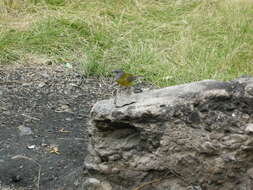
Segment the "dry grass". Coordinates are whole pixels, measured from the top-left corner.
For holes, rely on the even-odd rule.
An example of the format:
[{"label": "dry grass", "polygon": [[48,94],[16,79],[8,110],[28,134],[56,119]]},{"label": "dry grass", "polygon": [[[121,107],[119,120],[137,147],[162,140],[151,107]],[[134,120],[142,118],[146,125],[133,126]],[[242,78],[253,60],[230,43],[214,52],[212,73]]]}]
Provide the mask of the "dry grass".
[{"label": "dry grass", "polygon": [[22,63],[29,60],[27,55],[49,59],[56,63],[78,62],[85,75],[100,75],[109,76],[111,70],[119,67],[136,74],[144,75],[146,79],[161,86],[170,85],[205,79],[230,79],[245,74],[253,74],[253,2],[249,0],[191,0],[172,0],[168,1],[160,0],[88,0],[84,1],[78,0],[17,0],[13,3],[9,0],[4,0],[1,12],[0,30],[0,62],[3,64],[17,62]]}]

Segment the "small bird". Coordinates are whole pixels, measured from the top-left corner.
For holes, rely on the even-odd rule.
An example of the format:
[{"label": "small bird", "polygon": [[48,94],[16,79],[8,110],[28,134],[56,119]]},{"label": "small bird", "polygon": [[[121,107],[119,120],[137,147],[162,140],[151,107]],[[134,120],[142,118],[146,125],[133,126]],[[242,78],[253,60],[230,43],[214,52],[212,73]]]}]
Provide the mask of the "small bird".
[{"label": "small bird", "polygon": [[[127,73],[120,69],[118,69],[111,72],[115,73],[115,80],[120,86],[125,87],[127,91],[123,92],[130,95],[132,92],[131,93],[131,88],[128,88],[134,85],[134,81],[141,76],[134,76],[133,74]],[[115,89],[117,90],[112,93],[116,92],[114,100],[115,107],[121,107],[123,105],[121,101],[117,99],[120,91],[120,89]]]},{"label": "small bird", "polygon": [[135,76],[129,73],[127,73],[120,69],[118,69],[111,72],[115,73],[115,80],[118,84],[122,86],[127,87],[133,86],[134,82],[137,78],[142,77],[140,76]]}]

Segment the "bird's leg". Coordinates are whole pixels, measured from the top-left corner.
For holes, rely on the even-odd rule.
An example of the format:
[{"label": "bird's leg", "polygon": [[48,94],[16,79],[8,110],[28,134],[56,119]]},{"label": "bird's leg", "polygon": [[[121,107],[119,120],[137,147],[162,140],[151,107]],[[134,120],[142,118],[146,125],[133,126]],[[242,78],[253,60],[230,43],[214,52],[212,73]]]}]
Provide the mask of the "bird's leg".
[{"label": "bird's leg", "polygon": [[131,85],[128,89],[127,87],[127,94],[130,95],[131,95]]},{"label": "bird's leg", "polygon": [[117,106],[118,93],[119,89],[118,88],[114,90],[113,93],[115,95],[114,100],[114,104],[116,108]]},{"label": "bird's leg", "polygon": [[131,87],[126,87],[126,93],[127,95],[131,95],[133,91],[134,87],[130,86]]},{"label": "bird's leg", "polygon": [[117,88],[113,90],[112,95],[115,96],[117,95],[117,91],[118,89]]},{"label": "bird's leg", "polygon": [[117,95],[123,96],[125,93],[127,87],[120,86],[117,92],[119,94]]}]

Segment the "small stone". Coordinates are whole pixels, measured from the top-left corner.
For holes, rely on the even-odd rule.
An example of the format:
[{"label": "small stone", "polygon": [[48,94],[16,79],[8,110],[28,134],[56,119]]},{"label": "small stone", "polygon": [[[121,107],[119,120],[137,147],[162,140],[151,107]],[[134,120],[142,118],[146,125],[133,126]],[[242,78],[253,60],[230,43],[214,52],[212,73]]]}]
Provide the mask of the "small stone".
[{"label": "small stone", "polygon": [[76,87],[78,87],[78,85],[74,83],[69,83],[69,86]]},{"label": "small stone", "polygon": [[106,173],[110,173],[110,170],[108,166],[104,164],[99,164],[100,171],[102,171]]},{"label": "small stone", "polygon": [[253,179],[253,168],[251,168],[247,170],[247,173],[250,178]]},{"label": "small stone", "polygon": [[242,117],[244,119],[249,119],[251,117],[247,114],[243,114]]},{"label": "small stone", "polygon": [[188,186],[186,190],[202,190],[201,186]]},{"label": "small stone", "polygon": [[67,62],[65,65],[66,68],[71,69],[73,68],[72,64]]},{"label": "small stone", "polygon": [[33,145],[28,145],[27,148],[29,149],[33,149],[37,146]]},{"label": "small stone", "polygon": [[143,90],[139,88],[135,88],[133,91],[135,92],[133,93],[139,93],[143,92]]},{"label": "small stone", "polygon": [[250,123],[246,125],[245,130],[245,131],[247,134],[252,133],[253,133],[253,123]]},{"label": "small stone", "polygon": [[83,185],[82,189],[97,190],[112,190],[112,188],[110,184],[106,181],[102,181],[102,182],[99,180],[95,178],[87,178],[83,184]]},{"label": "small stone", "polygon": [[227,153],[227,154],[222,155],[223,160],[226,162],[231,162],[236,161],[236,159],[235,154],[231,153]]},{"label": "small stone", "polygon": [[105,190],[112,190],[112,186],[110,185],[111,184],[105,181],[102,181],[101,184],[102,189]]},{"label": "small stone", "polygon": [[80,180],[76,180],[75,182],[74,180],[74,185],[77,186],[80,184],[79,181]]},{"label": "small stone", "polygon": [[31,86],[33,84],[31,83],[22,83],[22,86],[27,87],[27,86]]},{"label": "small stone", "polygon": [[37,86],[39,87],[37,88],[41,88],[45,86],[46,84],[44,82],[40,82]]},{"label": "small stone", "polygon": [[85,169],[89,170],[87,171],[92,170],[98,170],[99,169],[96,164],[89,162],[84,162],[84,165]]},{"label": "small stone", "polygon": [[121,171],[117,168],[112,168],[112,173],[115,173],[113,174],[118,173]]},{"label": "small stone", "polygon": [[253,84],[249,84],[245,87],[245,91],[251,96],[253,96]]},{"label": "small stone", "polygon": [[54,64],[53,63],[51,60],[47,60],[45,63],[45,64],[50,65]]},{"label": "small stone", "polygon": [[11,177],[12,182],[17,183],[21,181],[22,179],[20,175],[16,175]]},{"label": "small stone", "polygon": [[112,190],[112,186],[106,181],[102,181],[102,182],[99,180],[95,178],[87,178],[83,184],[82,187],[82,189],[99,190]]},{"label": "small stone", "polygon": [[72,121],[74,119],[72,118],[68,117],[64,119],[67,121]]},{"label": "small stone", "polygon": [[94,163],[98,164],[102,162],[101,158],[99,157],[94,157]]},{"label": "small stone", "polygon": [[17,128],[20,130],[20,136],[29,135],[33,134],[32,130],[28,127],[22,126],[22,125]]},{"label": "small stone", "polygon": [[200,122],[200,116],[198,112],[192,112],[189,117],[188,120],[189,123],[196,123]]},{"label": "small stone", "polygon": [[115,154],[110,156],[107,158],[111,161],[113,161],[120,160],[121,156],[119,154]]},{"label": "small stone", "polygon": [[42,73],[41,72],[41,76],[44,78],[49,78],[51,76],[46,72]]},{"label": "small stone", "polygon": [[40,145],[44,147],[49,146],[47,144],[43,143]]},{"label": "small stone", "polygon": [[123,152],[123,156],[122,154],[123,159],[127,160],[131,158],[134,154],[131,152]]},{"label": "small stone", "polygon": [[72,112],[71,108],[67,105],[61,105],[57,108],[56,108],[55,112],[61,112],[59,113],[64,112]]},{"label": "small stone", "polygon": [[91,184],[100,184],[100,181],[98,179],[94,178],[88,178],[88,180],[87,178],[85,182]]},{"label": "small stone", "polygon": [[201,146],[201,152],[204,153],[211,153],[209,154],[214,153],[215,153],[217,149],[217,146],[216,148],[217,144],[216,146],[210,142],[206,141],[208,142],[204,142]]}]

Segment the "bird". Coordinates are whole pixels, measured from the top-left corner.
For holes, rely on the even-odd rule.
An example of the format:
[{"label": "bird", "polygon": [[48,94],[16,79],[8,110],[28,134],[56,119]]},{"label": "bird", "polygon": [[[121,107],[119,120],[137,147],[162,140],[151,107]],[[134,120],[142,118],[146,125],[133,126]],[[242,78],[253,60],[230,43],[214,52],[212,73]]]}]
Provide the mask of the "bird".
[{"label": "bird", "polygon": [[134,85],[134,81],[138,78],[142,76],[136,76],[132,74],[124,72],[123,70],[119,69],[111,71],[114,73],[115,73],[115,81],[121,86],[126,87],[130,87]]},{"label": "bird", "polygon": [[[124,72],[122,69],[116,69],[118,70],[114,70],[111,72],[115,73],[115,80],[120,86],[126,88],[124,89],[128,91],[122,91],[123,93],[122,92],[121,96],[125,94],[126,95],[131,95],[131,88],[134,84],[134,81],[138,78],[143,77],[141,76],[136,76],[132,74]],[[115,96],[114,101],[115,107],[120,107],[122,106],[120,102],[122,101],[118,100],[118,96],[120,92],[120,89],[116,89],[113,93]]]}]

